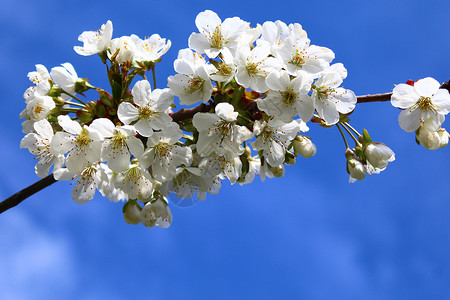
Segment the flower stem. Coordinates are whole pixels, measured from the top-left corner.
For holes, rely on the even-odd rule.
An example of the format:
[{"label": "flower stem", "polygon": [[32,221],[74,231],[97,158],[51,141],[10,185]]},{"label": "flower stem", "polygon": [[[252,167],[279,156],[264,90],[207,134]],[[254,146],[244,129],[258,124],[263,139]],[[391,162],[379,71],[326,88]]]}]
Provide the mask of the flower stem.
[{"label": "flower stem", "polygon": [[65,104],[67,104],[83,108],[86,108],[86,105],[84,105],[76,103],[69,101],[65,101]]},{"label": "flower stem", "polygon": [[348,128],[347,128],[345,123],[340,123],[342,126],[352,138],[355,141],[356,145],[360,145],[359,141],[358,140]]},{"label": "flower stem", "polygon": [[349,146],[348,143],[342,130],[340,125],[337,123],[336,122],[336,127],[337,127],[342,137],[346,147],[348,150]]},{"label": "flower stem", "polygon": [[344,122],[345,125],[349,128],[356,134],[357,134],[358,137],[362,135],[347,122]]},{"label": "flower stem", "polygon": [[77,101],[81,104],[85,106],[87,106],[87,104],[83,101],[75,96],[68,93],[64,91],[63,92],[63,93],[71,97]]},{"label": "flower stem", "polygon": [[156,89],[156,77],[155,70],[155,66],[152,66],[151,71],[152,71],[153,81],[153,89]]}]

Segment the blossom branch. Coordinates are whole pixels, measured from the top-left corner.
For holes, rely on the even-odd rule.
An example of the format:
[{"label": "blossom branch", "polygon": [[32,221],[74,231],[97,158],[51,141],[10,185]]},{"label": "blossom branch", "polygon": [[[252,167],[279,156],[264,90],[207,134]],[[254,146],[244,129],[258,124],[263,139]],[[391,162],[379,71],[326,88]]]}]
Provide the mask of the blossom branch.
[{"label": "blossom branch", "polygon": [[[52,173],[46,177],[40,180],[18,192],[1,202],[0,203],[0,213],[1,213],[19,204],[27,198],[41,190],[51,185],[56,182]],[[197,113],[210,111],[213,107],[215,103],[211,102],[208,104],[203,103],[193,108],[187,109],[182,109],[170,115],[174,122],[181,123],[186,120],[192,118]],[[365,95],[357,97],[357,103],[383,102],[390,101],[392,93],[383,93],[381,94]],[[441,84],[441,87],[450,91],[450,80]]]},{"label": "blossom branch", "polygon": [[6,199],[0,203],[0,214],[7,210],[17,205],[27,198],[39,191],[47,187],[56,182],[52,173],[46,177],[25,188]]}]

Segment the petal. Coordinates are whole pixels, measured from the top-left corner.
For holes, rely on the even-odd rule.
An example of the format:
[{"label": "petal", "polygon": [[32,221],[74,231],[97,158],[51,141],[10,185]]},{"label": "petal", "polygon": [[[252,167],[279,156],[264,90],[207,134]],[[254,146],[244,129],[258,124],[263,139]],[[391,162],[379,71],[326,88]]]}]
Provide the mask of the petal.
[{"label": "petal", "polygon": [[218,15],[214,12],[210,10],[205,10],[197,15],[196,20],[195,18],[195,23],[200,33],[205,35],[209,35],[210,32],[214,32],[215,28],[219,25],[221,24],[221,20]]},{"label": "petal", "polygon": [[398,119],[400,127],[404,130],[408,132],[413,132],[419,128],[421,124],[421,122],[422,110],[418,108],[413,108],[415,109],[406,109],[402,111],[399,115]]},{"label": "petal", "polygon": [[134,86],[132,90],[133,100],[135,104],[141,107],[145,106],[150,98],[151,88],[150,83],[146,80],[142,80],[137,82]]},{"label": "petal", "polygon": [[53,129],[47,119],[43,119],[39,121],[38,121],[33,124],[35,130],[41,137],[50,141],[52,138],[54,134],[53,133]]},{"label": "petal", "polygon": [[138,119],[139,115],[139,112],[137,108],[132,104],[128,102],[123,102],[119,105],[118,112],[118,116],[121,121],[126,125],[128,125],[132,122]]},{"label": "petal", "polygon": [[446,115],[450,112],[450,95],[448,90],[444,89],[439,89],[434,95],[432,98],[433,105],[435,106],[438,113]]},{"label": "petal", "polygon": [[440,83],[436,80],[430,77],[426,77],[428,78],[421,79],[414,83],[414,88],[420,96],[429,97],[430,97],[437,92],[440,86]]},{"label": "petal", "polygon": [[67,132],[77,135],[81,132],[82,128],[81,126],[78,122],[71,120],[71,118],[67,115],[61,115],[59,116],[58,117],[58,122],[61,127]]},{"label": "petal", "polygon": [[51,153],[56,154],[64,154],[71,150],[75,145],[75,140],[76,140],[74,136],[68,133],[64,132],[57,132],[54,136],[50,144],[50,149]]},{"label": "petal", "polygon": [[112,137],[114,134],[115,127],[111,120],[110,120],[106,118],[98,118],[100,119],[95,119],[89,126],[89,128],[94,130],[98,132],[102,137],[102,139],[109,137]]},{"label": "petal", "polygon": [[416,91],[413,86],[412,86],[408,84],[399,84],[393,89],[393,93],[391,97],[391,104],[396,107],[403,109],[409,108],[410,107],[414,105],[419,100],[420,96]]},{"label": "petal", "polygon": [[136,131],[143,136],[148,137],[152,135],[153,134],[153,130],[151,125],[149,121],[144,119],[140,120],[135,124]]}]

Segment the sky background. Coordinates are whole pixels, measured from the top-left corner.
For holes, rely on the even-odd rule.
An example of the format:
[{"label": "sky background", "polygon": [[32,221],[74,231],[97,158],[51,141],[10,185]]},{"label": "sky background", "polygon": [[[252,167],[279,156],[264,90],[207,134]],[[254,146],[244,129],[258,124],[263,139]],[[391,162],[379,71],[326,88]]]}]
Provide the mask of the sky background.
[{"label": "sky background", "polygon": [[[71,199],[69,182],[59,182],[33,196],[18,206],[0,215],[0,299],[442,299],[450,297],[450,228],[449,149],[431,151],[415,145],[414,135],[401,131],[397,119],[399,111],[387,102],[357,105],[351,124],[361,130],[367,128],[374,141],[384,142],[396,152],[396,159],[382,174],[369,176],[361,182],[349,184],[345,167],[344,146],[336,128],[326,129],[310,124],[310,135],[318,148],[316,156],[309,159],[298,157],[296,166],[287,166],[285,178],[270,179],[263,183],[258,178],[251,184],[243,187],[224,183],[218,196],[208,195],[205,201],[188,208],[171,207],[174,220],[169,230],[125,224],[122,215],[122,206],[98,195],[87,204],[77,205]],[[189,35],[197,31],[194,21],[197,14],[207,8],[217,12],[222,19],[237,16],[254,24],[277,20],[302,24],[313,44],[331,48],[349,73],[343,85],[359,95],[392,91],[394,84],[430,76],[442,82],[450,79],[449,1],[223,1],[38,1],[2,0],[0,4],[0,58],[0,83],[2,110],[1,133],[0,198],[5,198],[40,179],[34,173],[35,160],[27,150],[18,148],[23,136],[19,114],[25,107],[22,95],[30,83],[25,75],[38,63],[50,68],[71,61],[80,77],[87,77],[94,85],[107,88],[106,71],[97,56],[81,57],[72,50],[80,33],[98,28],[109,19],[114,25],[113,37],[136,34],[142,37],[156,33],[171,40],[173,46],[157,67],[159,87],[166,87],[166,77],[174,74],[173,63],[179,49],[186,48]]]}]

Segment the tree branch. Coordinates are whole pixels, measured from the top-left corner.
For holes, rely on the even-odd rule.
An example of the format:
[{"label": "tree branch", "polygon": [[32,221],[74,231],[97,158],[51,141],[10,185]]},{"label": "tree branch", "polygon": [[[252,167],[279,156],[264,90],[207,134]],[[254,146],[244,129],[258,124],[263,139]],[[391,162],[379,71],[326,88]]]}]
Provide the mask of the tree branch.
[{"label": "tree branch", "polygon": [[[11,196],[0,203],[0,214],[9,209],[17,205],[32,195],[56,182],[52,174],[51,174],[46,177],[42,179],[22,190]],[[210,102],[209,104],[202,103],[196,107],[188,109],[182,109],[176,112],[171,114],[173,121],[179,124],[183,122],[184,120],[192,118],[196,113],[201,112],[207,112],[214,107],[214,103]],[[361,103],[380,102],[390,101],[392,93],[384,93],[382,94],[378,94],[359,96],[357,98],[357,103]],[[450,80],[443,83],[440,87],[450,91]]]},{"label": "tree branch", "polygon": [[47,187],[56,182],[52,173],[46,177],[25,188],[6,199],[0,203],[0,214],[9,209],[17,205],[27,198],[39,191]]}]

